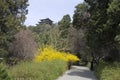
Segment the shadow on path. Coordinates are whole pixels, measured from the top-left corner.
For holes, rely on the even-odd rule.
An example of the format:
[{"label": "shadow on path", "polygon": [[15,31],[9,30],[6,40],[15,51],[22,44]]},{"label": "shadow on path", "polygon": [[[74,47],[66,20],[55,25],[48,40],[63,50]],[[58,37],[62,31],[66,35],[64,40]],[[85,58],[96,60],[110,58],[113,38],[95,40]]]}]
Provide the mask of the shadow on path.
[{"label": "shadow on path", "polygon": [[86,67],[76,66],[72,66],[72,69],[67,71],[64,75],[58,78],[57,80],[97,80],[96,77],[95,77],[93,72],[91,71]]},{"label": "shadow on path", "polygon": [[73,76],[83,77],[91,79],[92,79],[96,78],[92,75],[94,75],[94,73],[88,69],[87,70],[85,69],[74,69],[67,73],[68,75]]}]

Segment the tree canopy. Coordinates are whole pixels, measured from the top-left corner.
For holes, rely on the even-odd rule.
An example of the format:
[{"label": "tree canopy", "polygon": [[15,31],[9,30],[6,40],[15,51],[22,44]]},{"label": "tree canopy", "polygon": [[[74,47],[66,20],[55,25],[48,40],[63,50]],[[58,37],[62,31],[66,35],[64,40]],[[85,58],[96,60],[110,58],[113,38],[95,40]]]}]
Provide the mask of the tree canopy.
[{"label": "tree canopy", "polygon": [[22,28],[23,28],[22,25],[23,27],[23,23],[25,20],[25,15],[26,15],[28,10],[27,9],[28,4],[28,0],[0,0],[0,57],[2,57],[2,55],[8,53],[8,50],[9,42],[13,41],[10,39],[13,39],[13,35]]}]

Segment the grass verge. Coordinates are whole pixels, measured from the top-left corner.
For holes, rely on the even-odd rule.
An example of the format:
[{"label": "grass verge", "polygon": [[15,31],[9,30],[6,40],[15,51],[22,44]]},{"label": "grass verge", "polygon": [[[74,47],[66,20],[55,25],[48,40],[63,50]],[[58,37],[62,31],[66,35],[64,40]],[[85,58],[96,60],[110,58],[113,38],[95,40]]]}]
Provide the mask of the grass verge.
[{"label": "grass verge", "polygon": [[120,80],[120,63],[108,63],[102,62],[97,66],[95,68],[95,74],[99,80]]},{"label": "grass verge", "polygon": [[65,70],[66,72],[66,68],[67,64],[63,61],[59,60],[56,60],[52,61],[44,61],[39,63],[31,62],[23,62],[15,66],[8,70],[8,72],[12,80],[55,80],[58,76],[62,75]]}]

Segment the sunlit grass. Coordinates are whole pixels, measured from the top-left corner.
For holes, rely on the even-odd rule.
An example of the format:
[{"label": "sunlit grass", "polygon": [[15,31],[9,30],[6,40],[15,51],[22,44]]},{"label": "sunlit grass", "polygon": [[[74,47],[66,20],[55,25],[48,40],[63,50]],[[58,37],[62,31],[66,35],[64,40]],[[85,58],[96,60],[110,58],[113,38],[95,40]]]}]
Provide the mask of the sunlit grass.
[{"label": "sunlit grass", "polygon": [[12,80],[54,80],[59,76],[63,74],[63,73],[67,68],[66,66],[68,65],[63,61],[59,60],[55,60],[53,61],[44,61],[39,63],[31,62],[23,62],[15,66],[8,70],[10,76]]}]

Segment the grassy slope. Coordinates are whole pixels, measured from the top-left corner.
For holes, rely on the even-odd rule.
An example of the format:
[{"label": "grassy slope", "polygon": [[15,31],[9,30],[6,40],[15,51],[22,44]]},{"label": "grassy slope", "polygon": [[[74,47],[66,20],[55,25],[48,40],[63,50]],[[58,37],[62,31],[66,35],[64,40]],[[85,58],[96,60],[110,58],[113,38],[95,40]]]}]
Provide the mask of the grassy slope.
[{"label": "grassy slope", "polygon": [[39,63],[29,62],[25,62],[15,66],[7,71],[9,71],[9,74],[12,79],[12,80],[16,80],[20,79],[24,80],[22,79],[27,80],[54,80],[63,73],[66,69],[66,63],[64,61],[56,60],[54,61],[46,61]]},{"label": "grassy slope", "polygon": [[107,63],[103,62],[98,65],[100,66],[96,66],[95,73],[95,74],[98,78],[100,80],[120,80],[120,63]]}]

